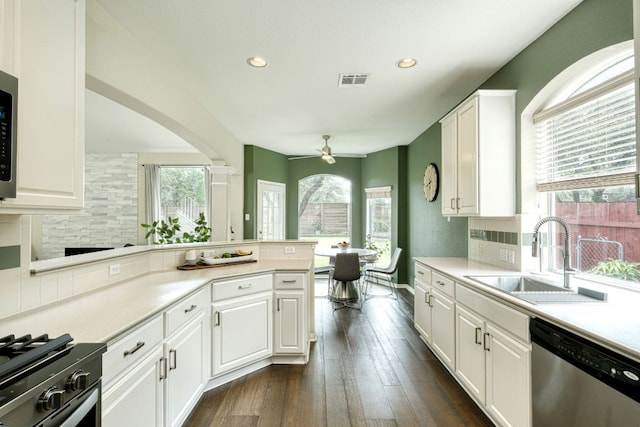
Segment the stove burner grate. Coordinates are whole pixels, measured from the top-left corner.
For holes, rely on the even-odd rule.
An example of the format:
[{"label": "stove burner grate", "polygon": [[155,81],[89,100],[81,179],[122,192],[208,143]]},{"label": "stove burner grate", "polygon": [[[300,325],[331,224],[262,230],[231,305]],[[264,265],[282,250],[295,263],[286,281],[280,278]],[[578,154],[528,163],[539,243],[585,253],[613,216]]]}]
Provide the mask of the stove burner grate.
[{"label": "stove burner grate", "polygon": [[40,363],[55,357],[63,350],[67,348],[67,344],[73,340],[69,334],[64,334],[56,338],[50,339],[47,334],[34,337],[27,335],[17,338],[13,335],[9,335],[0,339],[0,384],[4,383],[9,377],[13,377],[17,374],[26,373],[31,365],[39,365]]}]

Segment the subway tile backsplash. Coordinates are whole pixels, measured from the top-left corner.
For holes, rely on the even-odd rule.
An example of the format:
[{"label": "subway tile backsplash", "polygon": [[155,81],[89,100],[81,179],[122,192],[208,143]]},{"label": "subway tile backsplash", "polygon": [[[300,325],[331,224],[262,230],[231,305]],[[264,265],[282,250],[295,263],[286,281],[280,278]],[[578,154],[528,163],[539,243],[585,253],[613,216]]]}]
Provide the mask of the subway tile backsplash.
[{"label": "subway tile backsplash", "polygon": [[470,235],[470,239],[477,240],[500,243],[517,246],[518,244],[518,233],[516,232],[499,231],[491,230],[473,229],[469,230]]}]

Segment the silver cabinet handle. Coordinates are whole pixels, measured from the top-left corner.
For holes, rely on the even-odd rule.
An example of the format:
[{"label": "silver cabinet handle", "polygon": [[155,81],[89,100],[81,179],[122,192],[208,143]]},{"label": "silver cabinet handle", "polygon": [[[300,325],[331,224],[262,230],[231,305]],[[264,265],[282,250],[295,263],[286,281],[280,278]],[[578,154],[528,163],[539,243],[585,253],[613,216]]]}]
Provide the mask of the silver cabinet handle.
[{"label": "silver cabinet handle", "polygon": [[456,209],[459,210],[460,208],[460,204],[461,198],[457,197],[459,198],[456,198]]},{"label": "silver cabinet handle", "polygon": [[252,284],[250,283],[245,285],[240,285],[239,284],[238,289],[242,290],[243,289],[248,289],[252,287]]},{"label": "silver cabinet handle", "polygon": [[429,307],[433,307],[433,300],[435,297],[436,296],[430,293],[429,294],[429,298],[428,303]]},{"label": "silver cabinet handle", "polygon": [[167,378],[167,360],[165,357],[161,357],[159,361],[160,365],[161,365],[160,370],[160,374],[159,379],[162,380],[163,380]]},{"label": "silver cabinet handle", "polygon": [[490,351],[489,343],[490,335],[489,333],[484,333],[483,336],[484,339],[483,340],[484,342],[483,349],[487,351]]},{"label": "silver cabinet handle", "polygon": [[482,330],[481,327],[476,327],[475,330],[475,343],[479,345],[483,344],[482,343],[478,334]]},{"label": "silver cabinet handle", "polygon": [[445,282],[440,281],[436,281],[437,284],[443,286],[447,285],[445,283]]},{"label": "silver cabinet handle", "polygon": [[185,314],[190,312],[196,309],[197,307],[197,305],[193,305],[193,303],[189,308],[185,309],[184,312]]},{"label": "silver cabinet handle", "polygon": [[175,349],[171,349],[169,352],[169,370],[173,370],[177,368],[177,352]]},{"label": "silver cabinet handle", "polygon": [[124,351],[124,355],[125,357],[131,355],[132,355],[142,348],[145,344],[146,343],[142,341],[138,341],[140,342],[137,342],[134,348]]},{"label": "silver cabinet handle", "polygon": [[220,326],[220,315],[219,311],[216,311],[214,314],[214,326]]},{"label": "silver cabinet handle", "polygon": [[285,284],[295,283],[298,281],[294,279],[295,280],[283,280],[282,283]]},{"label": "silver cabinet handle", "polygon": [[280,298],[277,298],[276,303],[277,301],[277,311],[280,311]]},{"label": "silver cabinet handle", "polygon": [[418,274],[423,275],[424,275],[424,272],[419,270],[418,269]]}]

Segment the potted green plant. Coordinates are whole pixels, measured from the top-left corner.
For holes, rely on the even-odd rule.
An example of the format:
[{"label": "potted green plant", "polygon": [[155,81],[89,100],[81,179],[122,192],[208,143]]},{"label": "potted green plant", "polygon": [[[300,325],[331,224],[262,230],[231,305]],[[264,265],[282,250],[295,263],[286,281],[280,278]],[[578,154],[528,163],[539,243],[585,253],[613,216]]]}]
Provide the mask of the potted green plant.
[{"label": "potted green plant", "polygon": [[590,269],[588,273],[592,273],[629,281],[640,282],[640,272],[637,263],[627,261],[619,259],[609,259],[606,261],[602,261]]},{"label": "potted green plant", "polygon": [[195,222],[196,226],[193,234],[185,232],[180,236],[178,234],[181,230],[178,218],[173,218],[169,216],[166,220],[157,220],[150,224],[141,224],[141,226],[147,230],[145,237],[147,239],[152,236],[156,236],[155,244],[191,243],[196,242],[206,242],[210,240],[211,236],[211,229],[208,225],[204,213],[201,212]]}]

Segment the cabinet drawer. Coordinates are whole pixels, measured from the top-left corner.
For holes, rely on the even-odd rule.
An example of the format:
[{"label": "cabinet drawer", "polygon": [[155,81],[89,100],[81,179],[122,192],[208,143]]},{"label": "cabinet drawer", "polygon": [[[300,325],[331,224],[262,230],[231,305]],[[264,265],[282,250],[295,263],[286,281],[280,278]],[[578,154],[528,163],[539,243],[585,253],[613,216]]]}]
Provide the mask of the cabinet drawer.
[{"label": "cabinet drawer", "polygon": [[415,263],[415,278],[426,284],[431,284],[432,273],[431,269],[430,269],[425,266],[418,263]]},{"label": "cabinet drawer", "polygon": [[103,382],[106,384],[111,380],[118,376],[120,372],[131,367],[134,364],[143,358],[146,354],[159,346],[163,338],[163,327],[162,316],[158,315],[150,321],[139,327],[124,337],[118,340],[112,345],[108,345],[108,350],[103,356]]},{"label": "cabinet drawer", "polygon": [[214,282],[212,286],[212,299],[215,301],[252,294],[264,291],[271,291],[273,279],[271,275],[264,275],[260,276],[256,276],[219,282]]},{"label": "cabinet drawer", "polygon": [[500,327],[504,330],[509,332],[526,342],[530,342],[528,328],[530,319],[527,315],[513,309],[501,303],[491,299],[462,285],[458,284],[456,291],[456,298],[457,302],[462,304],[489,320]]},{"label": "cabinet drawer", "polygon": [[455,285],[453,280],[436,272],[432,272],[432,286],[436,289],[443,293],[452,297],[455,295]]},{"label": "cabinet drawer", "polygon": [[197,316],[203,309],[209,305],[209,288],[206,287],[189,296],[176,304],[165,312],[165,337],[168,337],[181,327]]},{"label": "cabinet drawer", "polygon": [[274,277],[274,289],[305,289],[305,275],[300,273],[293,273],[291,274],[276,274]]}]

